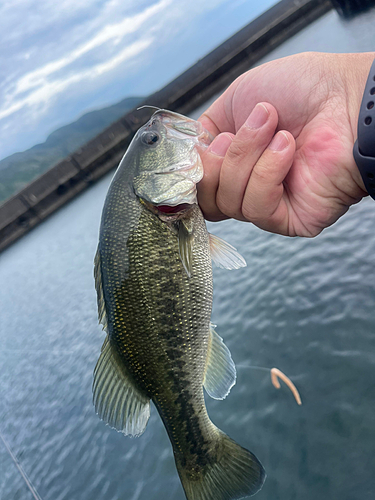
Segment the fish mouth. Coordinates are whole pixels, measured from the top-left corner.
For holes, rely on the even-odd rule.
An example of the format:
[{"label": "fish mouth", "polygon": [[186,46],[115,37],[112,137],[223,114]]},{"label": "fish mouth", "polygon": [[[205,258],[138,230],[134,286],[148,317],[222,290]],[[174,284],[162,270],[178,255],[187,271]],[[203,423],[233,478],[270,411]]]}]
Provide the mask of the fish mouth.
[{"label": "fish mouth", "polygon": [[147,209],[159,217],[163,220],[173,220],[180,217],[183,214],[189,210],[193,207],[194,203],[181,203],[177,205],[164,205],[162,204],[158,205],[140,198],[140,202],[147,207]]},{"label": "fish mouth", "polygon": [[159,212],[166,215],[171,214],[175,215],[175,214],[186,211],[192,207],[192,205],[187,203],[183,203],[178,205],[173,206],[165,205],[154,205],[154,208]]}]

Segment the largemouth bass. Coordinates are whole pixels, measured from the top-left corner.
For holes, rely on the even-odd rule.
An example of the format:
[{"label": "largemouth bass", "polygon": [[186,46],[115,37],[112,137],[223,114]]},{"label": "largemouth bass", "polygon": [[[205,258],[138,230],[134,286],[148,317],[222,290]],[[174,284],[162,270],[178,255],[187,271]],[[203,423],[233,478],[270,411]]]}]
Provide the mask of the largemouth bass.
[{"label": "largemouth bass", "polygon": [[167,430],[173,449],[177,469],[188,500],[232,500],[255,494],[263,485],[265,474],[263,467],[253,454],[237,444],[211,422],[205,407],[203,387],[212,398],[224,399],[236,381],[236,370],[229,351],[210,323],[212,303],[212,260],[221,266],[231,269],[247,265],[232,246],[208,233],[203,216],[197,204],[196,185],[204,174],[199,149],[207,147],[212,138],[200,123],[173,112],[159,109],[137,133],[121,162],[109,188],[102,215],[99,243],[95,261],[95,277],[98,300],[99,320],[107,334],[94,373],[93,391],[95,408],[100,418],[125,435],[138,436],[144,432],[150,413],[150,399],[154,403]]}]

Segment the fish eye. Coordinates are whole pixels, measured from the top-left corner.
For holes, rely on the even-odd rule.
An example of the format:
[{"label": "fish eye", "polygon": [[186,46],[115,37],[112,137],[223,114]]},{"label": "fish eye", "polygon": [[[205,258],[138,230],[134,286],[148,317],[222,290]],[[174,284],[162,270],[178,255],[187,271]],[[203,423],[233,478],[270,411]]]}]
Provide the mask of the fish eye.
[{"label": "fish eye", "polygon": [[157,143],[160,137],[159,136],[156,132],[145,132],[142,136],[142,142],[145,144],[149,145],[153,145]]}]

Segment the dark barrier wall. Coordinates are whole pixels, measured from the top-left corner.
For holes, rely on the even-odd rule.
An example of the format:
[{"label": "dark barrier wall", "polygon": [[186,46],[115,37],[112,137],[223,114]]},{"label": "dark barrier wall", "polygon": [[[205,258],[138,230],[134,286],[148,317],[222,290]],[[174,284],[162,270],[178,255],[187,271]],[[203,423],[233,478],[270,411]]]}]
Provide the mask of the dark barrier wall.
[{"label": "dark barrier wall", "polygon": [[375,5],[375,0],[332,0],[332,4],[343,17],[350,17],[366,10],[367,10]]}]

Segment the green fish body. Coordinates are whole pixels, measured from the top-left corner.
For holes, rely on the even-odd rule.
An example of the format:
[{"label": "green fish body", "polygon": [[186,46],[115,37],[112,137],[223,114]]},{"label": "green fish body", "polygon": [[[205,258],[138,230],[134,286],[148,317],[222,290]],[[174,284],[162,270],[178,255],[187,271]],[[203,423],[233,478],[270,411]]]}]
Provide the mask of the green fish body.
[{"label": "green fish body", "polygon": [[177,468],[188,500],[231,500],[254,494],[262,487],[265,476],[262,466],[252,453],[238,445],[212,423],[206,411],[203,388],[214,398],[223,399],[235,383],[236,371],[229,351],[210,323],[213,291],[211,258],[223,267],[234,268],[244,265],[244,261],[231,246],[208,233],[203,216],[196,202],[195,186],[202,176],[202,166],[197,148],[207,146],[211,138],[199,123],[172,112],[160,110],[138,131],[120,165],[110,186],[103,211],[98,249],[95,260],[95,275],[100,320],[107,334],[94,374],[94,402],[98,415],[108,424],[127,435],[139,436],[145,429],[150,413],[150,399],[154,403],[162,419],[172,444]]}]

